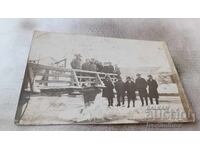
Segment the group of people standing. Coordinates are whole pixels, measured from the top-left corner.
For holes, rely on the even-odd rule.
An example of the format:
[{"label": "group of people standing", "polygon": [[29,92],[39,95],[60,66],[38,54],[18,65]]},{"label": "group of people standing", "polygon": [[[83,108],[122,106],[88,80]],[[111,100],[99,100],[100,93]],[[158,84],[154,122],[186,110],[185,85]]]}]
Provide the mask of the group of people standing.
[{"label": "group of people standing", "polygon": [[[110,79],[107,75],[104,81],[105,88],[103,90],[103,94],[102,96],[107,98],[108,100],[108,106],[113,106],[113,102],[114,94],[113,89],[115,88],[117,96],[117,106],[121,106],[121,104],[124,105],[125,101],[125,96],[127,96],[128,102],[128,106],[127,106],[129,109],[131,101],[133,102],[133,107],[135,107],[136,93],[137,90],[143,107],[145,102],[147,106],[148,104],[148,98],[150,99],[150,103],[153,104],[153,98],[155,98],[156,104],[159,104],[159,95],[157,90],[158,86],[158,85],[155,79],[153,79],[152,75],[148,75],[148,80],[146,81],[143,77],[142,79],[141,74],[136,74],[137,77],[135,81],[130,78],[132,77],[128,77],[127,76],[125,84],[119,75],[118,80],[113,86],[113,84]],[[148,93],[147,90],[147,86],[148,88]]]},{"label": "group of people standing", "polygon": [[102,63],[102,62],[93,58],[87,58],[82,64],[82,56],[80,54],[76,54],[74,59],[71,61],[71,65],[72,69],[80,69],[90,71],[100,72],[107,73],[115,73],[119,75],[120,75],[120,70],[118,66],[117,65],[113,66],[111,62],[106,62]]}]

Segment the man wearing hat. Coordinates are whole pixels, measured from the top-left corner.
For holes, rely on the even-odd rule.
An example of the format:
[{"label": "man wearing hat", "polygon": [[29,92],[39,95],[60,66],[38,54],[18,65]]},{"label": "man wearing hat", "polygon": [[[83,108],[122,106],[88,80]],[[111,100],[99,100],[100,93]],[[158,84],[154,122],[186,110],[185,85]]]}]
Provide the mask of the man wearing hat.
[{"label": "man wearing hat", "polygon": [[82,65],[82,70],[89,70],[90,61],[91,60],[87,59],[86,60]]},{"label": "man wearing hat", "polygon": [[159,99],[159,95],[157,90],[158,86],[158,85],[156,81],[156,80],[153,79],[152,75],[148,75],[149,80],[148,78],[147,82],[148,86],[149,96],[151,104],[153,104],[153,98],[155,98],[156,102],[156,104],[159,104],[158,97]]},{"label": "man wearing hat", "polygon": [[105,88],[103,90],[102,97],[106,97],[108,100],[108,106],[113,106],[113,102],[114,94],[113,89],[114,87],[111,81],[109,76],[106,76],[104,82]]},{"label": "man wearing hat", "polygon": [[95,59],[93,58],[91,59],[90,60],[89,67],[89,71],[97,71],[97,67],[95,63]]},{"label": "man wearing hat", "polygon": [[125,85],[120,76],[119,75],[118,80],[115,84],[115,88],[117,93],[117,102],[118,102],[117,106],[121,106],[121,104],[120,100],[122,99],[122,105],[124,105],[125,90]]},{"label": "man wearing hat", "polygon": [[104,64],[102,72],[107,73],[114,73],[114,68],[111,62],[104,62]]},{"label": "man wearing hat", "polygon": [[74,56],[76,57],[71,61],[71,65],[72,69],[81,69],[81,57],[83,57],[79,54],[75,54]]},{"label": "man wearing hat", "polygon": [[139,94],[141,101],[143,107],[144,105],[144,98],[146,102],[146,105],[148,105],[147,92],[146,87],[147,89],[147,83],[145,79],[141,77],[141,73],[140,75],[139,73],[135,75],[137,76],[136,83],[136,87],[139,93]]},{"label": "man wearing hat", "polygon": [[136,87],[135,83],[131,80],[131,77],[127,77],[127,80],[125,84],[125,88],[127,93],[128,101],[128,109],[130,106],[130,102],[132,99],[133,103],[133,107],[135,107],[135,102],[136,94],[135,96]]}]

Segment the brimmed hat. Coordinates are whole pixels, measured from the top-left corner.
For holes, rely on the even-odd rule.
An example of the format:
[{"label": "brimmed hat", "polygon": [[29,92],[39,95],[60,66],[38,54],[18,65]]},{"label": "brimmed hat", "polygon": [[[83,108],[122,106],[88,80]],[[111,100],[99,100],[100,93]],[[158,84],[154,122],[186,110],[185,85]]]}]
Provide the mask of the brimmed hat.
[{"label": "brimmed hat", "polygon": [[147,77],[152,77],[152,75],[148,75]]},{"label": "brimmed hat", "polygon": [[141,76],[141,74],[139,73],[137,73],[136,76]]},{"label": "brimmed hat", "polygon": [[104,64],[105,66],[113,64],[110,62],[104,62]]},{"label": "brimmed hat", "polygon": [[75,57],[82,57],[82,55],[80,54],[74,54]]},{"label": "brimmed hat", "polygon": [[129,76],[125,79],[131,79],[131,77]]}]

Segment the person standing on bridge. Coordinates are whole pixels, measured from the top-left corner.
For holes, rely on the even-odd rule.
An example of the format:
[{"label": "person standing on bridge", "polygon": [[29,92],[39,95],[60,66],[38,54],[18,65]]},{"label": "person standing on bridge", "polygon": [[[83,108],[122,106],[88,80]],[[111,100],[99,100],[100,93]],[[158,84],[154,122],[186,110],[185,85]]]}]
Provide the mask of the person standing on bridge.
[{"label": "person standing on bridge", "polygon": [[113,102],[114,94],[113,89],[114,87],[109,77],[110,76],[106,76],[104,82],[105,88],[103,90],[102,97],[106,97],[108,101],[108,107],[113,106]]},{"label": "person standing on bridge", "polygon": [[97,71],[97,67],[95,63],[95,59],[93,57],[90,61],[89,67],[89,71],[95,71],[96,72]]},{"label": "person standing on bridge", "polygon": [[88,60],[87,58],[86,60],[82,65],[82,70],[89,70],[90,62],[89,58]]},{"label": "person standing on bridge", "polygon": [[107,73],[114,73],[114,68],[111,62],[105,62],[103,68],[102,72]]},{"label": "person standing on bridge", "polygon": [[97,68],[97,72],[102,72],[103,68],[102,62],[101,62],[97,60],[95,62]]},{"label": "person standing on bridge", "polygon": [[158,90],[157,92],[158,85],[156,81],[157,80],[154,80],[152,75],[148,75],[149,80],[148,78],[147,82],[149,95],[150,101],[152,105],[153,103],[153,99],[154,97],[157,105],[159,104],[158,98],[159,98]]},{"label": "person standing on bridge", "polygon": [[79,54],[76,54],[75,57],[76,58],[72,60],[71,65],[72,69],[81,69],[81,57],[83,57]]}]

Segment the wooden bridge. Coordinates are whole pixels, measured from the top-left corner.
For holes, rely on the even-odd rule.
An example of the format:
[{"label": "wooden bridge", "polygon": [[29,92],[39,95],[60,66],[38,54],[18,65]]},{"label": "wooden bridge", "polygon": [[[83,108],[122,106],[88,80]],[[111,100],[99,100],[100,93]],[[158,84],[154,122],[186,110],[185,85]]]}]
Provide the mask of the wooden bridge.
[{"label": "wooden bridge", "polygon": [[68,93],[72,94],[73,92],[77,92],[81,90],[83,86],[90,86],[92,82],[93,83],[94,83],[99,87],[103,88],[104,86],[103,82],[101,81],[106,77],[104,76],[109,76],[112,82],[114,83],[117,79],[117,74],[110,73],[106,73],[76,69],[68,69],[64,67],[50,66],[39,64],[29,62],[28,65],[27,70],[28,68],[29,82],[30,88],[32,92],[37,92],[44,93],[48,95],[64,94]]}]

